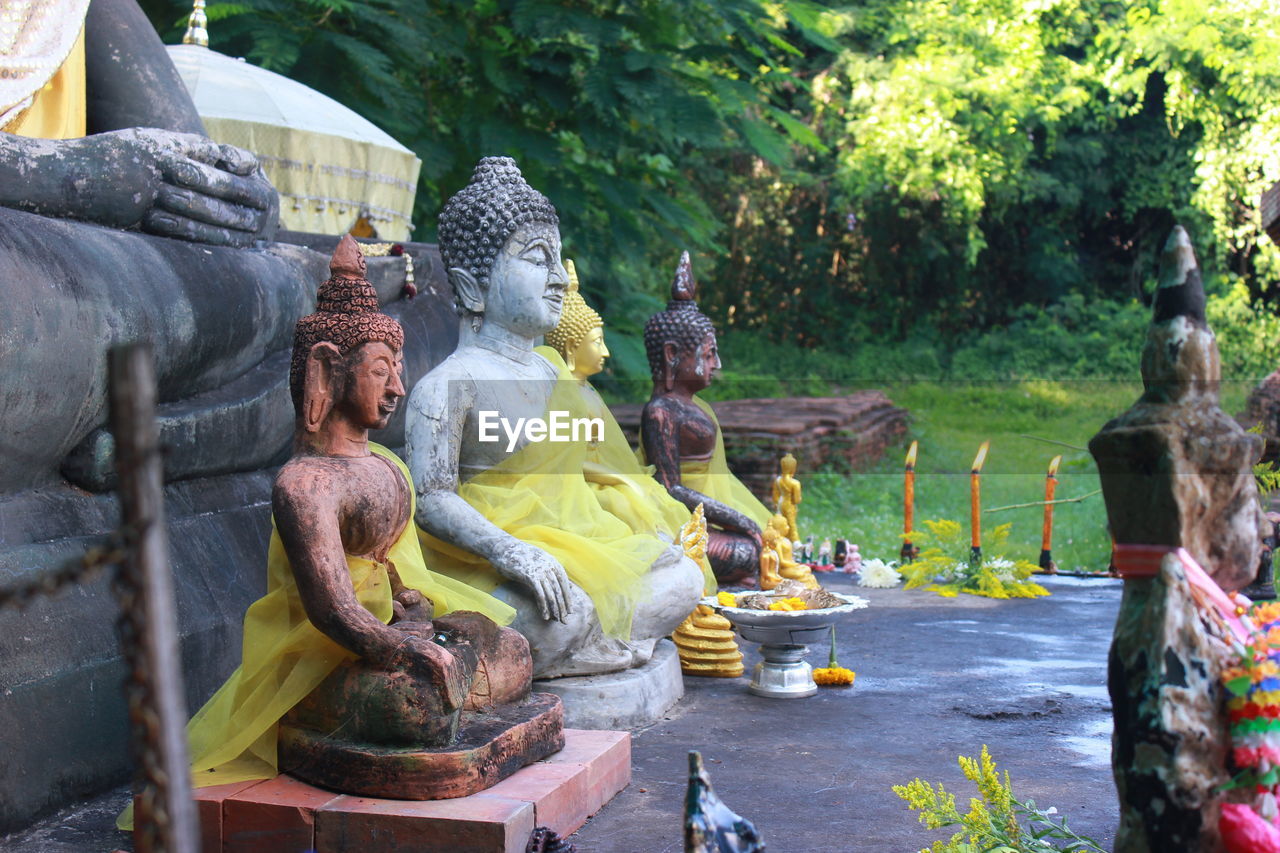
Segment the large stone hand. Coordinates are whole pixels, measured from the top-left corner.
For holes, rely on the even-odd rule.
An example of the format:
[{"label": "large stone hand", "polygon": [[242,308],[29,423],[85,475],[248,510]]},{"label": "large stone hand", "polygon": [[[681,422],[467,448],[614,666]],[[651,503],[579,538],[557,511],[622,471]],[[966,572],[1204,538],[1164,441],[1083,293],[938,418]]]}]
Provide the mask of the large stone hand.
[{"label": "large stone hand", "polygon": [[527,586],[535,596],[543,619],[563,622],[570,611],[569,581],[564,569],[558,561],[541,549],[523,542],[516,541],[503,550],[492,562],[494,569],[502,576]]},{"label": "large stone hand", "polygon": [[0,135],[0,204],[47,216],[73,218],[122,229],[136,228],[162,236],[210,244],[243,247],[273,236],[278,224],[278,196],[251,153],[231,146],[218,144],[200,135],[145,128],[132,128],[69,140],[40,140]]}]

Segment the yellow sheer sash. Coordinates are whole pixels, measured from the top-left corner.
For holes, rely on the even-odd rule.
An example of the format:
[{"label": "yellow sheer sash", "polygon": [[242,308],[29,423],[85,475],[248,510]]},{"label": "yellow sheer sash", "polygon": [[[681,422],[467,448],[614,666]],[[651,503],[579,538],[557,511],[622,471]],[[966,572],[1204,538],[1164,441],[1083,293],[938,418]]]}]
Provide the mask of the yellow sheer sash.
[{"label": "yellow sheer sash", "polygon": [[[653,476],[653,467],[641,465],[634,451],[612,413],[589,383],[578,381],[590,417],[600,417],[604,424],[602,441],[588,445],[585,460],[607,474],[622,480],[620,484],[595,482],[588,477],[588,481],[602,507],[625,523],[636,533],[660,533],[677,543],[683,527],[691,518],[690,510],[670,495]],[[718,587],[709,563],[704,557],[702,564],[705,588],[708,594],[714,593]],[[540,346],[539,350],[555,351]]]},{"label": "yellow sheer sash", "polygon": [[[560,562],[569,578],[591,598],[607,636],[629,640],[635,604],[648,592],[646,577],[650,567],[667,545],[651,533],[640,533],[604,508],[582,474],[588,448],[586,441],[552,441],[530,442],[498,464],[460,485],[458,495],[497,527],[517,539],[544,550]],[[419,530],[423,550],[433,569],[488,593],[504,581],[486,560]],[[538,354],[549,361],[559,374],[546,411],[566,411],[570,418],[591,417],[577,383],[556,351],[540,346]]]},{"label": "yellow sheer sash", "polygon": [[[277,722],[343,661],[355,657],[319,631],[307,618],[287,556],[274,524],[268,551],[268,592],[248,608],[244,622],[241,665],[193,717],[187,728],[194,786],[199,787],[275,777]],[[514,619],[514,610],[502,601],[426,569],[417,539],[411,506],[410,520],[383,563],[348,555],[347,561],[354,590],[360,603],[384,623],[392,617],[392,593],[386,565],[393,564],[403,583],[432,599],[436,617],[454,610],[475,610],[504,625]],[[387,449],[370,442],[371,452],[393,461],[407,482],[412,482],[405,464]],[[132,812],[128,809],[117,824],[123,829],[131,828]]]}]

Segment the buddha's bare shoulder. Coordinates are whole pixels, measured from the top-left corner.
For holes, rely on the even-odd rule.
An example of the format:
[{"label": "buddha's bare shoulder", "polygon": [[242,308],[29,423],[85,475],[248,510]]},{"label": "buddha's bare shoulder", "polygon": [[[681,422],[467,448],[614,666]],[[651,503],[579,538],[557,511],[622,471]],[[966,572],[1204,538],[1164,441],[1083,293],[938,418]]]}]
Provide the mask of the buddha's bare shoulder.
[{"label": "buddha's bare shoulder", "polygon": [[340,457],[316,455],[298,455],[291,458],[281,469],[276,478],[273,489],[273,502],[284,501],[291,505],[333,506],[365,484],[375,485],[380,489],[385,488],[385,481],[391,479],[393,472],[386,464],[372,455],[360,457]]}]

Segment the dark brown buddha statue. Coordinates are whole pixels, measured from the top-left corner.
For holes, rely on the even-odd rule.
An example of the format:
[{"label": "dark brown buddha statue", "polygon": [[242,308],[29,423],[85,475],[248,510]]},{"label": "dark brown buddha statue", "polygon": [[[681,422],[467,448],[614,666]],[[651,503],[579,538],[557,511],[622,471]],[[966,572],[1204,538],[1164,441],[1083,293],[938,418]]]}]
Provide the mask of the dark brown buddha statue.
[{"label": "dark brown buddha statue", "polygon": [[691,509],[703,504],[709,535],[707,554],[719,582],[733,582],[756,576],[759,567],[762,528],[770,514],[729,471],[726,464],[720,428],[709,405],[695,395],[708,387],[720,366],[715,331],[711,321],[696,306],[696,287],[687,251],[681,257],[667,308],[651,317],[645,326],[644,339],[654,385],[651,398],[643,409],[641,427],[642,449],[648,463],[655,465],[655,477],[675,497]]}]

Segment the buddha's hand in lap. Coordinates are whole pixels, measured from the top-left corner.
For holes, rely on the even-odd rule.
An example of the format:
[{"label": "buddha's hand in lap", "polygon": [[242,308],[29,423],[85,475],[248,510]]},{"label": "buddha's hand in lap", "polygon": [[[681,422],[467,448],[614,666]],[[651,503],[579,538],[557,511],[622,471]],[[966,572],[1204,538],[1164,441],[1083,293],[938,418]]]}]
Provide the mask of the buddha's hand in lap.
[{"label": "buddha's hand in lap", "polygon": [[463,706],[470,689],[471,677],[462,660],[437,643],[412,634],[406,633],[382,664],[386,669],[403,671],[425,680],[435,688],[440,696],[445,711],[449,712]]},{"label": "buddha's hand in lap", "polygon": [[570,611],[569,581],[564,569],[556,559],[541,549],[523,542],[515,541],[504,549],[492,563],[494,569],[503,577],[528,587],[536,599],[543,619],[563,622]]},{"label": "buddha's hand in lap", "polygon": [[112,181],[95,182],[89,210],[79,211],[81,218],[122,228],[137,227],[156,235],[214,245],[242,247],[273,237],[278,223],[278,195],[262,171],[257,158],[250,152],[197,135],[146,128],[133,128],[90,136],[73,142],[84,156],[98,163],[96,174],[113,175]]}]

